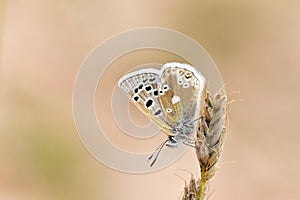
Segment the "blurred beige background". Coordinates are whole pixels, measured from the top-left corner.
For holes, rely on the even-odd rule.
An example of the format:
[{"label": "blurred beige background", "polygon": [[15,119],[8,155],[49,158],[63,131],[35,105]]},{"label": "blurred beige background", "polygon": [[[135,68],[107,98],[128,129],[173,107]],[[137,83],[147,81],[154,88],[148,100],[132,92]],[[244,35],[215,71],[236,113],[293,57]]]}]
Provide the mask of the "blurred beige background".
[{"label": "blurred beige background", "polygon": [[[86,56],[96,45],[112,35],[137,27],[152,26],[174,29],[190,36],[204,46],[219,67],[231,99],[245,99],[232,105],[229,110],[230,122],[221,167],[211,184],[211,189],[214,190],[211,200],[251,200],[255,199],[270,200],[293,200],[300,199],[299,187],[300,181],[299,131],[300,127],[300,77],[300,2],[291,0],[242,1],[202,0],[181,1],[167,0],[162,2],[138,0],[126,1],[117,0],[105,1],[75,1],[1,0],[0,5],[1,100],[0,151],[0,200],[65,199],[145,199],[179,199],[185,183],[173,174],[175,173],[187,179],[190,175],[177,170],[183,168],[197,174],[197,164],[192,150],[170,167],[155,173],[140,175],[127,174],[114,171],[100,164],[89,155],[78,138],[72,118],[72,87],[78,69]],[[99,83],[108,81],[108,87],[100,98],[97,109],[108,118],[102,124],[111,124],[112,118],[108,105],[111,89],[119,77],[133,66],[147,62],[167,62],[174,58],[174,55],[157,54],[147,51],[126,56],[115,63],[125,65],[121,72],[114,66]],[[119,138],[115,135],[111,135],[112,140],[124,148],[135,145]],[[156,147],[156,142],[146,145],[148,151]],[[131,149],[138,151],[141,143]],[[147,123],[144,117],[139,123]],[[241,91],[234,95],[233,91]]]}]

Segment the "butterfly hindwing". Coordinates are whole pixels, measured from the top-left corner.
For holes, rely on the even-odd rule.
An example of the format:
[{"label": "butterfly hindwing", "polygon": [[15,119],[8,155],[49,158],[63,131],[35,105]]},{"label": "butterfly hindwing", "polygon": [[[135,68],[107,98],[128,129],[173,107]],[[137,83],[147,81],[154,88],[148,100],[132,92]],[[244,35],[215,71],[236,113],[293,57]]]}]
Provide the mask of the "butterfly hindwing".
[{"label": "butterfly hindwing", "polygon": [[198,118],[200,113],[199,102],[202,99],[203,91],[206,86],[204,77],[192,67],[190,65],[178,63],[167,63],[162,67],[160,79],[161,83],[160,91],[162,91],[160,95],[160,103],[165,115],[167,120],[171,125],[175,127],[179,124],[190,122]]}]

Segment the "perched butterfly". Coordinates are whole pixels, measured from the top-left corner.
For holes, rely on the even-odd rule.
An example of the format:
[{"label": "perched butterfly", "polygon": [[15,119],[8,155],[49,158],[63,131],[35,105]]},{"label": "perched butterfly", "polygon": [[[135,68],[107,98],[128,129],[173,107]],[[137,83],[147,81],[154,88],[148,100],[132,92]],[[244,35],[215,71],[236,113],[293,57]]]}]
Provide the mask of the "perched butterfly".
[{"label": "perched butterfly", "polygon": [[149,160],[154,158],[150,166],[153,166],[161,150],[165,145],[171,147],[177,147],[179,140],[188,145],[193,141],[192,135],[194,132],[196,122],[199,118],[201,106],[206,88],[206,81],[202,74],[189,65],[174,62],[164,64],[160,70],[149,68],[136,71],[126,74],[119,80],[118,85],[126,94],[137,108],[141,111],[161,130],[165,133],[168,137],[155,151],[149,158]]}]

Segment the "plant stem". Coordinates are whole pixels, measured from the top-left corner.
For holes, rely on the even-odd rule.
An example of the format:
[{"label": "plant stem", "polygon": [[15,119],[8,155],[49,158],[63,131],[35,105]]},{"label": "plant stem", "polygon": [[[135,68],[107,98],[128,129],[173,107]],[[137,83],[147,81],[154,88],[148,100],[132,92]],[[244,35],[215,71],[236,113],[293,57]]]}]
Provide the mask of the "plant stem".
[{"label": "plant stem", "polygon": [[199,200],[205,200],[206,196],[207,188],[207,183],[208,183],[206,179],[204,178],[205,174],[205,173],[202,169],[201,171],[201,178],[199,188]]}]

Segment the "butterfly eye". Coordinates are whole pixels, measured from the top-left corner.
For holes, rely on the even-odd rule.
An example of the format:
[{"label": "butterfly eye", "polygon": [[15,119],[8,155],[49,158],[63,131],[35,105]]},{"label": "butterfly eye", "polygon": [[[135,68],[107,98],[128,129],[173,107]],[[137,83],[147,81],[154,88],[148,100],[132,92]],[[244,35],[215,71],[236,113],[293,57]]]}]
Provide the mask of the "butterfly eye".
[{"label": "butterfly eye", "polygon": [[[170,145],[169,143],[168,146],[173,147],[177,145],[177,139],[176,141],[175,136],[169,136]],[[176,129],[174,129],[172,130],[175,135],[179,134],[178,133],[178,130]]]}]

